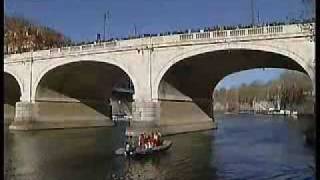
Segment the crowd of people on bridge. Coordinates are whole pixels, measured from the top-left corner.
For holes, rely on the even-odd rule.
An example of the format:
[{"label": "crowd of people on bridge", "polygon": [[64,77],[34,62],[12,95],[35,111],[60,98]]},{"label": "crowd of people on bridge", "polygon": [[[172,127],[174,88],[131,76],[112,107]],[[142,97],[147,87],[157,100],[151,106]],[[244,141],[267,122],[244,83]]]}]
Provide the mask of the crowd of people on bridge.
[{"label": "crowd of people on bridge", "polygon": [[134,35],[130,35],[126,37],[116,38],[111,38],[107,40],[103,40],[87,42],[83,42],[75,44],[76,45],[81,45],[94,43],[101,42],[109,42],[123,40],[136,39],[146,37],[165,36],[169,35],[184,34],[189,33],[200,32],[202,29],[204,33],[205,32],[221,30],[232,30],[239,29],[256,27],[271,26],[276,26],[290,24],[306,23],[310,23],[315,22],[315,21],[314,17],[310,19],[300,19],[302,20],[295,19],[291,19],[286,21],[288,22],[279,22],[261,23],[245,25],[242,24],[229,26],[223,25],[224,26],[218,25],[209,27],[199,28],[195,28],[184,30],[169,31],[160,33],[153,33]]}]

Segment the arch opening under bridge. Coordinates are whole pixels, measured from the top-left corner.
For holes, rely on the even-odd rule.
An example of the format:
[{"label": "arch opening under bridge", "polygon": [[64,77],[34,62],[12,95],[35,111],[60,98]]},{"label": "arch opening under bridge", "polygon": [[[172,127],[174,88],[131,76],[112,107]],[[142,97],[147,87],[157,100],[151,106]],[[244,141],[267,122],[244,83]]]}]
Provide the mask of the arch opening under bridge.
[{"label": "arch opening under bridge", "polygon": [[9,124],[14,120],[15,114],[15,107],[17,102],[19,102],[22,92],[22,85],[19,81],[14,75],[9,72],[4,72],[4,116],[5,124]]},{"label": "arch opening under bridge", "polygon": [[158,87],[155,93],[160,103],[160,124],[164,126],[168,126],[172,125],[178,128],[179,124],[184,128],[187,124],[204,124],[203,126],[199,125],[199,130],[209,127],[210,122],[214,119],[213,108],[213,100],[212,96],[215,86],[225,77],[230,74],[246,70],[258,68],[279,68],[299,71],[309,76],[314,86],[313,69],[306,63],[309,62],[297,54],[281,49],[256,47],[258,48],[242,47],[217,48],[207,47],[206,48],[198,49],[180,55],[174,58],[165,66],[161,70],[156,80],[155,87]]},{"label": "arch opening under bridge", "polygon": [[135,86],[127,72],[117,65],[100,61],[91,61],[80,61],[64,63],[47,70],[39,79],[34,93],[34,103],[37,109],[37,112],[35,116],[37,122],[51,123],[55,128],[59,128],[60,124],[63,128],[68,127],[97,126],[104,126],[113,125],[112,118],[112,112],[115,107],[113,101],[117,100],[118,96],[117,96],[119,89],[127,89],[130,91],[124,92],[126,95],[122,101],[126,104],[123,104],[127,111],[131,111],[131,104]]}]

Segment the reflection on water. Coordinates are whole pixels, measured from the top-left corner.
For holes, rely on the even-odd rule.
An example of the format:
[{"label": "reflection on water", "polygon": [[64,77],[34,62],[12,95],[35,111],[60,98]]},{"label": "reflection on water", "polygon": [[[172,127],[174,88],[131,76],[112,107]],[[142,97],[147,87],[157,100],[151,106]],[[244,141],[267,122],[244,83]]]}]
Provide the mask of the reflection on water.
[{"label": "reflection on water", "polygon": [[14,132],[5,130],[5,174],[7,179],[29,179],[38,180],[75,179],[79,180],[84,179],[182,179],[280,179],[291,178],[295,179],[314,178],[313,166],[314,168],[314,150],[304,145],[301,127],[304,127],[307,121],[299,121],[287,120],[282,117],[239,115],[222,115],[217,117],[219,130],[176,135],[165,137],[173,141],[173,146],[166,152],[150,157],[142,159],[128,159],[124,157],[114,155],[113,152],[124,143],[123,135],[125,128],[125,124],[121,124],[116,127],[41,131],[23,132]]}]

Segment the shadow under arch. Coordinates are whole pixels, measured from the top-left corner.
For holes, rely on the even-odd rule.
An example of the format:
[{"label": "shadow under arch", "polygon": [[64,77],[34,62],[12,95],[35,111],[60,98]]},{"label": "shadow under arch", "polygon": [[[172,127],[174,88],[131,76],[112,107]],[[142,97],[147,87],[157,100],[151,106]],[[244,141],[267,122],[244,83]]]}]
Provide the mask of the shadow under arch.
[{"label": "shadow under arch", "polygon": [[11,74],[7,72],[4,72],[4,118],[9,121],[11,121],[14,119],[15,115],[15,108],[16,102],[20,101],[20,98],[22,94],[22,90],[21,85],[14,75]]},{"label": "shadow under arch", "polygon": [[[65,118],[73,120],[94,120],[98,119],[107,120],[111,120],[111,108],[110,99],[114,90],[118,86],[126,88],[125,86],[130,84],[134,91],[134,86],[128,74],[118,66],[106,62],[90,61],[76,61],[59,65],[45,73],[41,78],[36,88],[35,97],[35,102],[40,104],[40,119],[56,120],[53,118]],[[46,117],[51,115],[53,117]]]},{"label": "shadow under arch", "polygon": [[38,85],[44,76],[50,71],[56,68],[63,66],[67,64],[81,62],[90,62],[105,63],[110,65],[115,66],[119,68],[125,72],[128,76],[132,82],[132,83],[135,88],[135,92],[136,94],[139,89],[139,85],[138,82],[135,77],[134,74],[131,73],[126,65],[122,64],[120,60],[107,57],[108,61],[107,63],[105,60],[107,58],[103,57],[104,58],[94,56],[89,58],[83,57],[71,57],[66,60],[62,61],[58,61],[53,63],[51,63],[40,71],[40,72],[36,77],[35,81],[33,81],[32,90],[31,99],[35,99],[36,95],[36,92]]}]

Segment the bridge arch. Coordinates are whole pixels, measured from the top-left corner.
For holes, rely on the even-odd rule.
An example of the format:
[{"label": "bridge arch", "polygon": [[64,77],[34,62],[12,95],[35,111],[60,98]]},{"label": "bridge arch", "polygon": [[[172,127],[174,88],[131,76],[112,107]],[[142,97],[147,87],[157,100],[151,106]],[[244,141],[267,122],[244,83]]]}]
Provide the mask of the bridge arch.
[{"label": "bridge arch", "polygon": [[[135,88],[131,78],[125,70],[114,63],[98,60],[76,59],[65,61],[54,62],[42,70],[38,80],[36,78],[33,97],[34,103],[37,108],[37,113],[36,117],[38,121],[55,122],[61,123],[63,119],[63,126],[70,126],[74,127],[81,126],[107,126],[112,124],[111,117],[114,111],[117,107],[114,102],[117,101],[118,95],[119,92],[113,88],[123,88],[132,87],[133,92]],[[126,95],[123,105],[129,114],[132,100],[132,95],[131,93]]]},{"label": "bridge arch", "polygon": [[157,88],[154,88],[152,93],[154,98],[159,98],[159,88],[161,81],[166,73],[167,73],[169,69],[179,62],[192,57],[208,53],[212,53],[222,51],[232,51],[236,50],[251,51],[258,51],[262,52],[271,53],[285,57],[297,63],[310,78],[313,82],[313,86],[315,85],[314,74],[314,68],[307,62],[312,62],[312,60],[306,59],[301,55],[286,48],[274,45],[260,44],[255,44],[253,45],[249,43],[225,43],[227,44],[212,45],[204,46],[206,47],[195,48],[187,52],[182,53],[177,55],[169,60],[164,66],[160,67],[160,70],[156,76],[152,86]]},{"label": "bridge arch", "polygon": [[287,49],[269,45],[246,43],[237,43],[233,44],[213,45],[206,45],[198,48],[184,47],[184,53],[179,54],[171,59],[165,64],[160,67],[158,73],[155,77],[154,84],[153,98],[159,102],[160,109],[159,114],[159,124],[167,127],[170,126],[176,131],[189,131],[214,128],[213,94],[215,86],[226,76],[233,73],[256,68],[282,68],[292,70],[297,70],[307,74],[312,81],[314,69],[309,64],[311,59],[304,59],[301,54],[296,53]]},{"label": "bridge arch", "polygon": [[15,116],[16,110],[16,104],[21,98],[23,90],[22,89],[22,82],[17,77],[14,73],[11,72],[11,73],[6,70],[5,69],[4,76],[4,116],[5,124],[10,124],[14,118]]},{"label": "bridge arch", "polygon": [[87,57],[73,58],[73,57],[57,61],[54,61],[45,67],[41,69],[41,71],[34,77],[36,77],[32,84],[33,84],[32,93],[32,99],[35,100],[36,98],[37,89],[41,80],[45,77],[46,74],[55,69],[71,63],[91,62],[94,63],[108,64],[112,66],[116,67],[122,70],[129,78],[132,82],[135,92],[136,95],[139,90],[139,85],[137,80],[135,76],[134,75],[125,64],[126,63],[121,63],[121,60],[107,57],[98,57],[94,55],[89,56],[91,57],[85,58]]},{"label": "bridge arch", "polygon": [[23,82],[19,77],[16,72],[7,68],[4,68],[4,74],[5,76],[8,75],[12,76],[15,80],[18,85],[19,85],[20,95],[22,95],[24,91],[24,86]]}]

